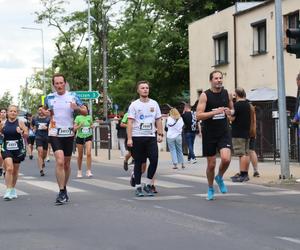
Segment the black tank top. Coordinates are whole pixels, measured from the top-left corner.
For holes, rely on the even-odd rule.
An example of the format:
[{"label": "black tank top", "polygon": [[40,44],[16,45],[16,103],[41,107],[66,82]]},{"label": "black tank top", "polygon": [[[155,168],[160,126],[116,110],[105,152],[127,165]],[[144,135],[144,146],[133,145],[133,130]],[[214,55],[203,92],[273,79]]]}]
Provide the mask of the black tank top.
[{"label": "black tank top", "polygon": [[[225,114],[220,114],[206,120],[202,121],[204,132],[205,132],[214,136],[219,136],[229,131],[229,128],[227,118]],[[221,107],[228,107],[229,105],[229,100],[228,93],[226,89],[222,89],[220,93],[214,93],[209,89],[205,91],[207,98],[205,112],[209,112],[213,110],[214,109]]]},{"label": "black tank top", "polygon": [[18,119],[13,122],[11,122],[8,120],[6,120],[5,124],[2,131],[4,138],[5,142],[7,140],[20,140],[22,138],[21,134],[17,132],[17,128],[19,125]]}]

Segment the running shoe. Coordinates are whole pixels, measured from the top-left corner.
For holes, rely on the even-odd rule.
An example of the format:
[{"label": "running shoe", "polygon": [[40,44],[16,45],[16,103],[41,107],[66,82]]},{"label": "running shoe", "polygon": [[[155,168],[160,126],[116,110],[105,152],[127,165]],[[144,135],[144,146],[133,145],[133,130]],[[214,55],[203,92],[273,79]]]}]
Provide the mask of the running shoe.
[{"label": "running shoe", "polygon": [[44,169],[40,170],[40,176],[45,176],[45,174],[43,170]]},{"label": "running shoe", "polygon": [[50,158],[48,156],[46,159],[47,162],[50,162]]},{"label": "running shoe", "polygon": [[147,184],[149,185],[145,185],[143,189],[145,192],[147,197],[148,196],[154,196],[154,193],[152,191],[151,185]]},{"label": "running shoe", "polygon": [[132,171],[130,179],[130,185],[133,187],[135,187],[135,181],[134,174]]},{"label": "running shoe", "polygon": [[191,160],[192,165],[193,164],[197,163],[197,162],[196,158],[192,159]]},{"label": "running shoe", "polygon": [[11,189],[7,189],[3,197],[4,200],[8,201],[12,200],[11,193]]},{"label": "running shoe", "polygon": [[158,192],[155,186],[153,185],[151,185],[151,188],[152,192],[156,194],[157,192],[158,194]]},{"label": "running shoe", "polygon": [[77,172],[77,178],[82,178],[83,176],[82,177],[82,172],[83,171],[79,170]]},{"label": "running shoe", "polygon": [[129,162],[125,161],[123,163],[123,169],[126,171],[128,171],[128,163]]},{"label": "running shoe", "polygon": [[141,187],[138,187],[135,191],[135,195],[138,197],[143,197],[144,195],[144,194]]},{"label": "running shoe", "polygon": [[207,196],[207,200],[214,200],[215,199],[214,194],[215,192],[213,187],[209,187],[208,189]]},{"label": "running shoe", "polygon": [[240,176],[242,175],[238,176],[231,177],[232,182],[246,182],[250,180],[248,175],[244,176]]},{"label": "running shoe", "polygon": [[67,202],[67,197],[66,192],[62,191],[60,191],[57,196],[56,200],[55,204],[56,202],[56,205],[61,205]]},{"label": "running shoe", "polygon": [[66,202],[70,202],[68,201],[70,200],[68,195],[67,190],[65,190]]},{"label": "running shoe", "polygon": [[33,155],[30,155],[29,158],[31,161],[33,159]]},{"label": "running shoe", "polygon": [[17,193],[15,188],[12,188],[10,192],[10,196],[13,200],[14,199],[18,198]]},{"label": "running shoe", "polygon": [[260,177],[260,175],[258,171],[256,171],[253,173],[253,177]]},{"label": "running shoe", "polygon": [[91,177],[93,176],[92,172],[89,170],[86,171],[86,176],[90,178]]},{"label": "running shoe", "polygon": [[215,178],[215,180],[217,183],[219,187],[220,192],[222,193],[226,193],[228,192],[227,188],[224,183],[223,178],[221,176],[217,175]]}]

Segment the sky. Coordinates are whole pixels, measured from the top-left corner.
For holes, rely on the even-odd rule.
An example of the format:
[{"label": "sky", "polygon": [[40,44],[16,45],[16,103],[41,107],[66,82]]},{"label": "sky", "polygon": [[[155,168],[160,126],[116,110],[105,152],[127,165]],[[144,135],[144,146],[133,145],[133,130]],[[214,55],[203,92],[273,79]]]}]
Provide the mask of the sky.
[{"label": "sky", "polygon": [[[14,97],[14,103],[17,104],[17,99],[19,91],[21,85],[25,86],[26,78],[31,76],[34,72],[35,69],[42,69],[43,62],[42,57],[42,40],[41,31],[37,30],[26,30],[20,27],[42,28],[44,37],[45,61],[45,69],[50,65],[51,59],[55,54],[55,46],[53,40],[57,35],[59,33],[55,29],[47,26],[47,24],[38,24],[34,22],[36,18],[34,14],[35,11],[39,11],[42,7],[39,0],[0,0],[0,86],[0,98],[6,90]],[[70,4],[65,6],[68,11],[83,10],[87,8],[86,0],[69,0]]]}]

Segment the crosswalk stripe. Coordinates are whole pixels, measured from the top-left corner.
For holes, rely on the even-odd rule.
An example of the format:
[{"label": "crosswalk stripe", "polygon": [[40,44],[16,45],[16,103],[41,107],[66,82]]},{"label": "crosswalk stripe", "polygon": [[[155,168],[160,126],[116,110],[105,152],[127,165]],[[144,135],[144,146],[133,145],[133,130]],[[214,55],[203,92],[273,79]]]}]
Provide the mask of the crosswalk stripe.
[{"label": "crosswalk stripe", "polygon": [[[2,184],[0,184],[0,193],[3,194],[5,193],[6,189],[6,185]],[[18,189],[16,189],[17,194],[20,195],[27,195],[29,194]]]},{"label": "crosswalk stripe", "polygon": [[132,186],[131,188],[128,183],[128,185],[125,185],[113,182],[101,180],[99,179],[76,179],[74,181],[90,185],[116,191],[125,190],[132,190]]},{"label": "crosswalk stripe", "polygon": [[[22,180],[22,182],[24,182],[30,185],[42,188],[50,191],[57,192],[58,192],[58,186],[56,182],[44,181],[26,180]],[[67,185],[67,189],[68,193],[82,192],[86,192],[85,190],[72,187],[68,186]]]},{"label": "crosswalk stripe", "polygon": [[173,195],[175,196],[155,196],[151,197],[147,196],[143,197],[136,197],[133,199],[140,200],[149,200],[156,201],[171,200],[185,199],[188,197],[177,195]]},{"label": "crosswalk stripe", "polygon": [[[166,181],[162,181],[162,180],[155,179],[155,186],[157,186],[167,188],[171,188],[169,189],[176,188],[182,188],[191,187],[193,186],[187,185],[186,185],[178,183]],[[129,178],[127,177],[117,177],[118,179],[125,180],[128,182],[129,182]],[[145,182],[145,178],[142,178],[141,182],[143,183]]]},{"label": "crosswalk stripe", "polygon": [[[223,194],[219,193],[215,193],[215,195],[216,197],[221,196],[225,197],[232,196],[247,196],[246,194],[236,193],[229,193]],[[193,194],[193,196],[204,197],[206,198],[207,197],[207,193],[202,193],[200,194]]]},{"label": "crosswalk stripe", "polygon": [[290,190],[282,190],[280,191],[264,192],[256,192],[252,193],[252,194],[260,196],[272,196],[289,195],[300,195],[300,191]]},{"label": "crosswalk stripe", "polygon": [[298,238],[284,237],[276,236],[278,237],[274,237],[281,240],[283,240],[288,241],[293,243],[300,244],[300,239]]},{"label": "crosswalk stripe", "polygon": [[[176,179],[187,181],[195,182],[200,183],[207,183],[207,178],[199,176],[195,176],[179,174],[172,174],[170,175],[163,175],[161,176],[166,177]],[[234,186],[245,185],[242,183],[235,183],[228,181],[224,181],[224,183],[228,186]]]}]

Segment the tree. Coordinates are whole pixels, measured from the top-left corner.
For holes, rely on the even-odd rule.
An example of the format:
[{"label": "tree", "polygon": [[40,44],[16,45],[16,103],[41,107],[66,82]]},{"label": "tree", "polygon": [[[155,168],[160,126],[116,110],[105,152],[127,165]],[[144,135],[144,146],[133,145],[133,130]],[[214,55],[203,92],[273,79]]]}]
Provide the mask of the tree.
[{"label": "tree", "polygon": [[1,97],[0,98],[0,108],[8,108],[8,106],[12,104],[13,100],[13,98],[9,91],[5,91]]}]

